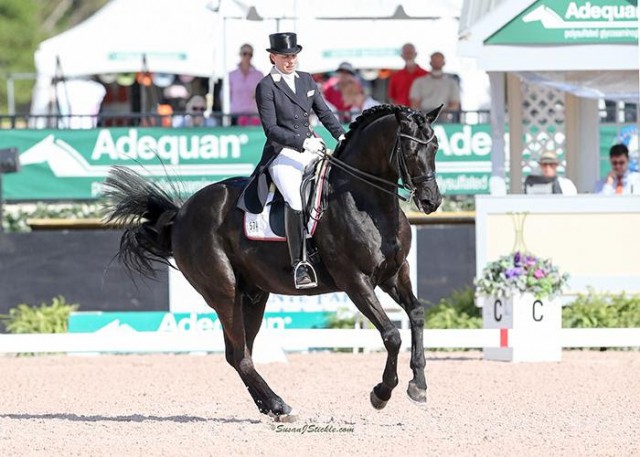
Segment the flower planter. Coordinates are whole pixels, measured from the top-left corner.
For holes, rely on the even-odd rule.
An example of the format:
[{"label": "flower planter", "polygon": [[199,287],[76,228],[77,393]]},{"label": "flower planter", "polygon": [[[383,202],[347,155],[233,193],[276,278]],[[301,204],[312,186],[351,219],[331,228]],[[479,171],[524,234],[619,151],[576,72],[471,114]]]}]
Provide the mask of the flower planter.
[{"label": "flower planter", "polygon": [[483,353],[485,359],[518,362],[560,361],[562,350],[560,338],[562,323],[561,305],[558,299],[537,299],[531,294],[516,293],[510,298],[484,297],[483,312],[483,329],[500,329],[500,348],[484,348]]}]

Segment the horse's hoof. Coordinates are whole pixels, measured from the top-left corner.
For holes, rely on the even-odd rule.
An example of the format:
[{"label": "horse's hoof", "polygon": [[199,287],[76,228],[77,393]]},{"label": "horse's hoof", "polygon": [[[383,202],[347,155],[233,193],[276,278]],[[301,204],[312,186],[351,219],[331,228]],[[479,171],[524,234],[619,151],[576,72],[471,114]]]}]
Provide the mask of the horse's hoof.
[{"label": "horse's hoof", "polygon": [[408,385],[407,391],[407,395],[408,395],[410,399],[417,403],[421,404],[425,404],[427,401],[427,393],[426,389],[422,389],[418,387],[413,381],[410,381]]},{"label": "horse's hoof", "polygon": [[285,414],[277,415],[271,412],[267,414],[275,421],[273,422],[282,423],[290,423],[294,422],[298,420],[299,416],[295,410],[291,410],[288,414]]},{"label": "horse's hoof", "polygon": [[372,389],[370,396],[370,400],[372,405],[375,409],[380,410],[384,408],[387,405],[388,401],[383,400],[379,399],[373,390]]}]

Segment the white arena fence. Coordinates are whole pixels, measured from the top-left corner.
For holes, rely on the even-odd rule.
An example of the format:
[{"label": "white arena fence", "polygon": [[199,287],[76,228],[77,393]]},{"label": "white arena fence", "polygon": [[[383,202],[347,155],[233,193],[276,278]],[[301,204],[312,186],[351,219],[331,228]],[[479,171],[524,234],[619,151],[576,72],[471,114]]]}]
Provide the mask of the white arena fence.
[{"label": "white arena fence", "polygon": [[[190,331],[186,332],[162,333],[157,332],[105,333],[25,334],[0,334],[0,353],[10,354],[19,353],[183,353],[224,352],[224,343],[221,331]],[[264,344],[289,352],[302,352],[317,349],[351,349],[380,350],[384,348],[380,335],[375,329],[289,329],[285,330],[263,330],[258,336],[255,347]],[[518,344],[518,333],[508,329],[452,329],[446,330],[426,329],[424,333],[424,346],[429,349],[438,348],[477,349],[512,347]],[[560,329],[560,343],[563,348],[640,347],[640,328],[622,328],[616,329],[595,328],[591,329]],[[402,329],[402,349],[409,349],[411,344],[410,330]]]}]

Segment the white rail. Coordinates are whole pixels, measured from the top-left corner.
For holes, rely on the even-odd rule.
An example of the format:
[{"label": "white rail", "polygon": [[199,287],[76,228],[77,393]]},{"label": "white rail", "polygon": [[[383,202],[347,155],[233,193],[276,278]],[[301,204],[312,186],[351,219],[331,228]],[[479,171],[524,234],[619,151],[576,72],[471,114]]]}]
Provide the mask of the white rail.
[{"label": "white rail", "polygon": [[[101,353],[204,352],[224,352],[222,332],[205,332],[191,331],[170,333],[145,332],[127,333],[78,333],[56,334],[0,334],[0,353],[48,353],[52,352],[75,353]],[[379,333],[370,329],[293,329],[264,331],[260,333],[257,345],[266,342],[279,347],[286,351],[304,351],[313,348],[363,348],[371,350],[382,349],[383,345]],[[506,330],[494,329],[454,329],[450,330],[424,330],[424,348],[494,348],[505,347],[505,341],[513,341],[510,330],[509,338],[505,338]],[[564,329],[560,330],[562,347],[640,347],[640,328],[626,329]],[[410,330],[401,330],[403,349],[409,348],[411,343]]]}]

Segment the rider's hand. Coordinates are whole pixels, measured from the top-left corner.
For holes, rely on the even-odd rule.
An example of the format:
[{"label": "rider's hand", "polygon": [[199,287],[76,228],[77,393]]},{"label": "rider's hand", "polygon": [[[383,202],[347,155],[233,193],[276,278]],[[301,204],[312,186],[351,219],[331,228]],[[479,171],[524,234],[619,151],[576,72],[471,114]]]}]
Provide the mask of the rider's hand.
[{"label": "rider's hand", "polygon": [[304,140],[303,146],[304,150],[318,154],[323,153],[326,148],[324,141],[320,138],[315,137],[311,137]]},{"label": "rider's hand", "polygon": [[340,142],[344,141],[346,137],[345,138],[345,134],[341,134],[338,139],[338,142]]}]

